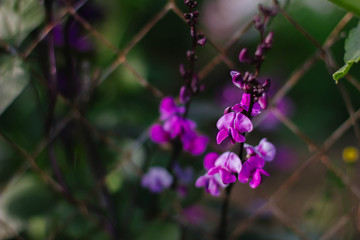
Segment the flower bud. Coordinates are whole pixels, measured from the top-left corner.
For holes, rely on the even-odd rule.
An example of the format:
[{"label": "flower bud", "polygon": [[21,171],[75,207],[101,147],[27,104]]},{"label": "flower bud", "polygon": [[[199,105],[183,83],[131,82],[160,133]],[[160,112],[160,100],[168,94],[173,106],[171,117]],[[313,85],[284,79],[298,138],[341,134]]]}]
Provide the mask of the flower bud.
[{"label": "flower bud", "polygon": [[239,61],[243,63],[251,63],[252,59],[248,52],[248,49],[246,48],[244,48],[240,51],[239,56]]},{"label": "flower bud", "polygon": [[262,109],[266,109],[268,105],[268,98],[266,93],[261,94],[263,95],[258,99],[258,102],[260,106]]},{"label": "flower bud", "polygon": [[190,99],[192,94],[190,88],[189,90],[186,86],[182,86],[180,90],[179,97],[180,97],[180,101],[182,104],[186,104]]}]

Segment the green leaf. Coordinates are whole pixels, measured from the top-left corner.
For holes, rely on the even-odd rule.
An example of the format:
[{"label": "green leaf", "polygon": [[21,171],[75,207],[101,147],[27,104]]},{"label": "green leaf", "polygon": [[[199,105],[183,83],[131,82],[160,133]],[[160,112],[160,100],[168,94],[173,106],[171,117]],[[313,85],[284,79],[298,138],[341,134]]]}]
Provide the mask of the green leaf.
[{"label": "green leaf", "polygon": [[22,59],[15,57],[4,57],[0,59],[0,116],[6,108],[16,99],[27,85],[29,81],[29,75],[26,70],[23,63]]},{"label": "green leaf", "polygon": [[42,22],[44,18],[44,11],[42,6],[39,0],[0,0],[0,34],[1,38],[11,44],[20,45],[22,41],[26,38],[28,34]]},{"label": "green leaf", "polygon": [[328,0],[330,1],[342,8],[343,8],[348,11],[360,16],[360,7],[359,0]]},{"label": "green leaf", "polygon": [[348,72],[354,63],[358,63],[360,60],[360,22],[359,22],[356,28],[352,29],[349,34],[349,35],[345,41],[345,52],[344,59],[345,65],[338,70],[333,74],[333,78],[336,82],[337,83],[339,79],[343,78]]}]

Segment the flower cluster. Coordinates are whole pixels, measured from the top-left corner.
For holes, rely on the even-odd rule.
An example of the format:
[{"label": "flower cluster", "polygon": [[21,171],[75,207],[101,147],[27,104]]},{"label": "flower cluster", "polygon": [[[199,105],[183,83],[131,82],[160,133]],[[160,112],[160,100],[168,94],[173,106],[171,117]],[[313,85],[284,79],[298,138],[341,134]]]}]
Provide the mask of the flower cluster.
[{"label": "flower cluster", "polygon": [[[226,108],[222,117],[218,120],[216,124],[218,131],[216,138],[217,144],[222,143],[226,138],[233,144],[240,143],[240,151],[239,155],[229,151],[222,154],[220,156],[216,153],[210,153],[205,156],[204,162],[204,166],[207,171],[206,174],[198,178],[195,184],[198,187],[204,187],[207,192],[215,196],[220,195],[220,189],[230,185],[238,179],[240,183],[245,183],[249,182],[250,188],[256,188],[262,183],[262,175],[269,176],[269,174],[264,170],[265,162],[273,160],[276,152],[274,145],[269,142],[264,137],[256,147],[244,143],[246,142],[245,134],[253,130],[253,126],[251,119],[261,113],[268,106],[268,98],[267,93],[270,86],[270,80],[268,79],[262,84],[256,79],[263,61],[265,52],[272,47],[273,35],[271,31],[265,38],[265,27],[270,16],[272,16],[276,13],[270,9],[260,6],[261,16],[256,16],[254,20],[255,26],[261,34],[261,40],[253,56],[250,56],[246,48],[242,49],[239,55],[240,62],[249,63],[255,66],[255,73],[246,72],[243,74],[237,71],[230,71],[233,84],[243,92],[240,102],[231,107]],[[242,162],[241,158],[244,148],[247,154]]]},{"label": "flower cluster", "polygon": [[160,119],[163,123],[157,123],[151,126],[150,131],[150,136],[153,141],[157,143],[166,143],[172,140],[179,139],[181,142],[184,150],[194,155],[198,155],[202,154],[205,150],[208,142],[208,138],[204,135],[200,135],[195,131],[196,123],[188,119],[183,117],[184,111],[185,113],[185,108],[181,106],[177,106],[174,99],[171,97],[165,97],[160,104]]}]

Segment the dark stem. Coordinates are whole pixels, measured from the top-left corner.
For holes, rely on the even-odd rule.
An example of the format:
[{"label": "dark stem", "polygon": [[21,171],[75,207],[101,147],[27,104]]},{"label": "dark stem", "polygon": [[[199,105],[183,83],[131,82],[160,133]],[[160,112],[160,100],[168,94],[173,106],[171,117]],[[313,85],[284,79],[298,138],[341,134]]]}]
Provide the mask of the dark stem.
[{"label": "dark stem", "polygon": [[[100,182],[106,176],[106,171],[96,147],[94,141],[85,127],[83,127],[83,134],[84,138],[90,166],[96,181],[96,182]],[[101,185],[99,191],[99,195],[100,201],[103,206],[107,211],[110,219],[107,223],[111,231],[112,239],[115,240],[121,239],[119,238],[120,232],[119,227],[120,227],[116,206],[106,186],[107,185]]]}]

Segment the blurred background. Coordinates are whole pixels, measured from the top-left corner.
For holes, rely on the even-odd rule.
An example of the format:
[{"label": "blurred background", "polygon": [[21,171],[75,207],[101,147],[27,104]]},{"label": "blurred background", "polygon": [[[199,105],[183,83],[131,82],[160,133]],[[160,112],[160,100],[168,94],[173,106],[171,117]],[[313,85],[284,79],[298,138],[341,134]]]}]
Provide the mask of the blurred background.
[{"label": "blurred background", "polygon": [[[207,195],[204,190],[195,188],[194,183],[197,177],[204,174],[203,155],[195,157],[185,153],[180,154],[180,163],[183,168],[191,168],[192,178],[183,195],[170,190],[156,196],[140,186],[141,175],[151,166],[167,166],[171,153],[171,147],[154,144],[148,137],[148,127],[158,120],[161,96],[177,96],[183,81],[179,72],[179,64],[187,64],[186,51],[192,47],[189,28],[181,17],[186,10],[183,1],[159,0],[53,1],[51,15],[45,12],[47,1],[27,0],[2,0],[0,4],[0,156],[0,239],[116,239],[109,232],[117,232],[121,239],[212,239],[218,224],[223,195],[217,198]],[[274,32],[273,48],[268,52],[258,80],[271,79],[270,96],[278,96],[267,111],[255,119],[256,129],[246,138],[249,144],[256,145],[264,136],[277,147],[276,159],[265,167],[271,176],[265,177],[261,186],[254,190],[246,184],[237,183],[231,197],[229,220],[229,233],[236,239],[359,239],[359,167],[358,160],[359,140],[349,119],[349,103],[356,112],[360,108],[358,80],[352,83],[344,78],[338,86],[332,78],[332,72],[318,54],[319,49],[279,12],[267,29]],[[216,145],[216,123],[226,107],[240,101],[241,91],[231,84],[230,70],[251,71],[252,66],[239,63],[238,54],[244,46],[254,52],[259,41],[259,33],[251,26],[246,28],[258,11],[258,4],[273,6],[273,1],[235,0],[198,1],[200,16],[199,28],[208,39],[207,45],[198,48],[195,67],[206,90],[193,99],[188,117],[196,122],[199,131],[209,137],[210,141],[206,152],[233,149],[228,145]],[[328,1],[292,0],[279,2],[282,9],[316,41],[322,45],[347,13]],[[328,53],[340,67],[344,64],[344,42],[349,30],[357,26],[358,17],[350,18],[334,37]],[[56,61],[56,82],[52,83],[51,58]],[[359,77],[359,67],[355,65],[350,72],[355,79]],[[49,42],[54,45],[53,54],[49,53]],[[107,219],[116,224],[115,228],[107,223]]]}]

